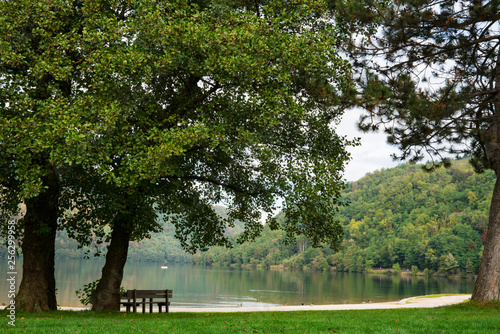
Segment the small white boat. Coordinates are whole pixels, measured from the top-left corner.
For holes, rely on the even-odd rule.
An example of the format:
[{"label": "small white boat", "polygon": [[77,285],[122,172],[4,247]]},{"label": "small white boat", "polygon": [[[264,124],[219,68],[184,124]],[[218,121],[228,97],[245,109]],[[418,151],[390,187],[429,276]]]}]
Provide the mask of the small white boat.
[{"label": "small white boat", "polygon": [[161,269],[167,269],[169,267],[167,266],[161,266]]}]

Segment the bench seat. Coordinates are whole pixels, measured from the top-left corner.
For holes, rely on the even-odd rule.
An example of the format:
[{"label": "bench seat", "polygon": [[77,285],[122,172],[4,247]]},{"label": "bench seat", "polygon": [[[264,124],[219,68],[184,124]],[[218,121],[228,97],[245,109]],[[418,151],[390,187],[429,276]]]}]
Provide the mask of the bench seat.
[{"label": "bench seat", "polygon": [[131,308],[134,313],[138,312],[137,311],[137,307],[142,305],[142,313],[145,313],[146,305],[149,305],[149,312],[152,313],[153,311],[153,306],[155,303],[158,307],[160,313],[162,312],[162,308],[165,307],[165,312],[168,313],[169,311],[170,300],[172,297],[172,290],[139,290],[135,289],[133,290],[127,290],[126,294],[121,299],[120,304],[126,307],[126,311],[130,312]]}]

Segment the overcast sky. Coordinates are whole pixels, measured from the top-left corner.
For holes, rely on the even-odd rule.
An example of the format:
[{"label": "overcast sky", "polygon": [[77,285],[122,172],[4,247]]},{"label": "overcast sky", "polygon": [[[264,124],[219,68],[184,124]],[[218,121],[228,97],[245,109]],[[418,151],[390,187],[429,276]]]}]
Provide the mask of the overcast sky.
[{"label": "overcast sky", "polygon": [[386,141],[386,136],[383,132],[375,133],[363,133],[356,129],[356,122],[359,120],[360,110],[347,110],[343,116],[342,121],[337,128],[337,134],[347,135],[351,139],[357,137],[361,137],[361,146],[355,147],[349,147],[348,150],[352,155],[352,159],[347,166],[344,178],[348,181],[355,181],[363,177],[366,173],[385,168],[390,168],[400,164],[392,160],[391,153],[397,153],[397,147],[388,145]]}]

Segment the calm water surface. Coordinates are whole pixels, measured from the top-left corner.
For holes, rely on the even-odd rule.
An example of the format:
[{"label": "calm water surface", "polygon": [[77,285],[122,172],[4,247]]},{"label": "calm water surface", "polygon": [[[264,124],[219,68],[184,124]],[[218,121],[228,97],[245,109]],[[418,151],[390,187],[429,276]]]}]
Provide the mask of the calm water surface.
[{"label": "calm water surface", "polygon": [[[250,269],[236,269],[174,264],[168,265],[168,269],[161,269],[161,263],[130,262],[126,265],[122,286],[126,289],[173,289],[172,307],[181,306],[201,307],[206,306],[254,306],[316,304],[329,304],[394,301],[413,296],[440,293],[473,293],[474,280],[469,279],[457,279],[389,276],[385,275],[370,275],[355,273],[328,273]],[[57,260],[56,267],[57,301],[60,306],[82,306],[75,294],[76,290],[100,277],[103,261],[75,260]],[[0,303],[8,303],[7,291],[8,287],[6,279],[1,279],[0,284]],[[21,280],[22,265],[18,261],[17,287]]]}]

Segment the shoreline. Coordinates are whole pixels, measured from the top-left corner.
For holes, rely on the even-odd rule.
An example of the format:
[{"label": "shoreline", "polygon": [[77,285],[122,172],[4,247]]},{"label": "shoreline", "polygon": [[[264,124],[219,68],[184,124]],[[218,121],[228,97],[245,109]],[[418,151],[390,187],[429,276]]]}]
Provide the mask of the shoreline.
[{"label": "shoreline", "polygon": [[[308,305],[289,305],[252,307],[241,307],[237,306],[229,307],[176,307],[170,306],[169,313],[220,313],[243,312],[268,312],[272,311],[276,312],[293,311],[314,311],[357,310],[393,309],[404,308],[431,308],[457,304],[464,302],[472,297],[468,293],[467,295],[437,296],[433,297],[419,296],[406,298],[399,301],[376,303],[346,304]],[[69,307],[59,306],[57,310],[70,311],[81,311],[90,310],[90,307]],[[122,311],[126,311],[123,307]]]}]

